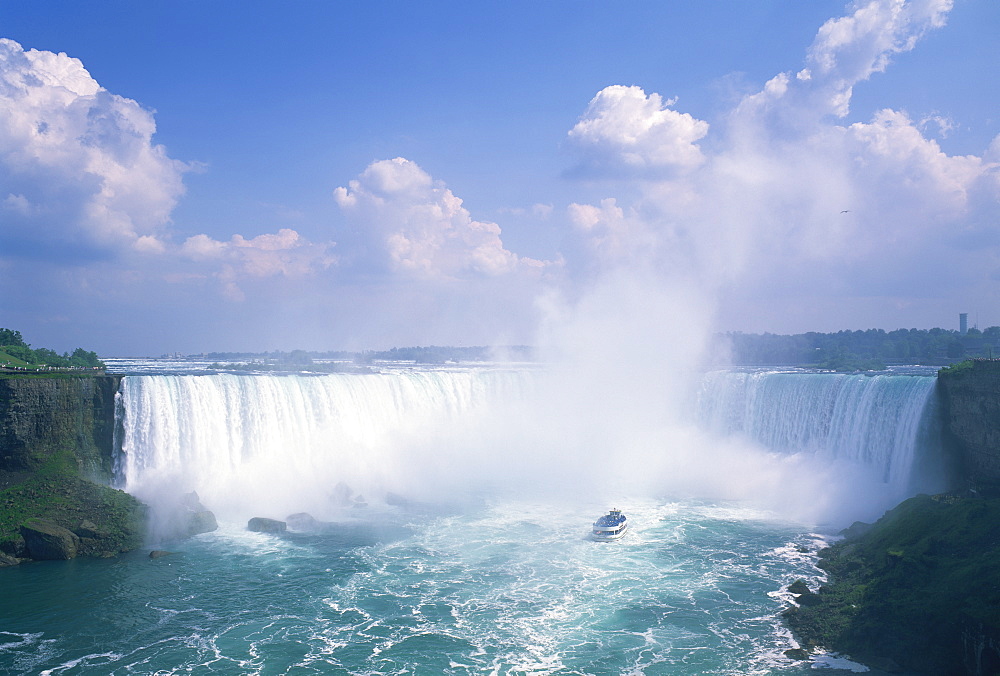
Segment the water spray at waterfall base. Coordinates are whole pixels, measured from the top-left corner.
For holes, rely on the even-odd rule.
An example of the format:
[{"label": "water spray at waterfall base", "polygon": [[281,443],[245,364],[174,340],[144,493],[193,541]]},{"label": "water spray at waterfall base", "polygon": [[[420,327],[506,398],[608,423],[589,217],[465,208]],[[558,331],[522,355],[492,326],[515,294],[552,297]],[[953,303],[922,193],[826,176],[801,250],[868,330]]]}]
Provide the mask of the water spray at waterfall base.
[{"label": "water spray at waterfall base", "polygon": [[222,519],[240,523],[255,515],[281,519],[302,511],[322,520],[358,519],[374,510],[406,504],[460,506],[507,499],[598,507],[630,500],[702,500],[751,504],[784,520],[844,526],[857,519],[871,519],[902,498],[933,485],[911,469],[933,443],[932,377],[716,371],[690,375],[690,386],[658,377],[636,381],[634,392],[625,388],[621,364],[608,361],[581,375],[559,363],[552,367],[403,368],[375,374],[127,376],[122,384],[120,478],[125,489],[167,513],[191,492]]}]

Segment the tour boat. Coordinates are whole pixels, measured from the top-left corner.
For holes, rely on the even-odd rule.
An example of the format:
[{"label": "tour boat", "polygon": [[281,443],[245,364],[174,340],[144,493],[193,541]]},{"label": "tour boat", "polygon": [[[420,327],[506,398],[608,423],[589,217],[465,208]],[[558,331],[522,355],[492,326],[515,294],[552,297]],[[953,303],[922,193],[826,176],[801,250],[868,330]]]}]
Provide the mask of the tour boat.
[{"label": "tour boat", "polygon": [[618,509],[616,508],[609,511],[609,513],[600,517],[593,525],[592,538],[598,541],[610,541],[622,538],[625,534],[628,528],[626,516]]}]

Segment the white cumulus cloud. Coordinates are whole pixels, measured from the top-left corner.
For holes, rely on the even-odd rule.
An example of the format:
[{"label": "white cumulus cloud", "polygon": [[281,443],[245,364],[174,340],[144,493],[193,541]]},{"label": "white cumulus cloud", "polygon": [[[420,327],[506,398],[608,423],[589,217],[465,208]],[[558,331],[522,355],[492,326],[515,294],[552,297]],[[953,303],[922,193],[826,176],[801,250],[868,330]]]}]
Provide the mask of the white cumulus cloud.
[{"label": "white cumulus cloud", "polygon": [[149,251],[149,238],[160,239],[183,189],[182,176],[189,166],[168,156],[164,148],[151,140],[156,129],[152,114],[132,100],[109,93],[93,79],[78,59],[46,51],[26,50],[10,39],[0,39],[0,182],[21,205],[32,205],[31,209],[20,209],[21,218],[8,221],[1,235],[9,255],[65,246],[81,251],[108,252],[134,246]]},{"label": "white cumulus cloud", "polygon": [[647,95],[641,87],[614,85],[603,89],[594,97],[579,121],[569,132],[569,138],[584,155],[579,171],[596,174],[645,172],[686,171],[699,166],[705,159],[697,142],[708,133],[708,123],[672,109],[675,101],[665,101],[656,93]]},{"label": "white cumulus cloud", "polygon": [[519,256],[504,247],[499,226],[495,223],[475,220],[457,196],[441,182],[435,180],[415,163],[404,158],[375,161],[345,187],[338,187],[334,192],[335,199],[350,220],[365,229],[369,241],[384,265],[393,272],[424,279],[451,278],[470,276],[498,276],[521,271],[538,270],[546,266],[545,262]]},{"label": "white cumulus cloud", "polygon": [[[901,110],[879,109],[868,122],[840,123],[849,108],[854,85],[889,67],[893,56],[914,48],[921,36],[945,23],[951,0],[875,0],[852,4],[845,16],[826,22],[819,30],[801,71],[778,73],[712,126],[711,152],[699,151],[684,173],[664,174],[653,161],[631,163],[644,169],[620,187],[626,196],[638,185],[642,196],[624,200],[614,193],[596,205],[572,205],[569,213],[579,232],[606,265],[620,252],[637,261],[655,255],[660,269],[684,270],[737,315],[735,325],[755,326],[751,308],[766,314],[756,326],[776,326],[782,313],[814,312],[818,323],[836,313],[853,314],[854,320],[885,324],[873,315],[921,298],[930,303],[942,295],[958,293],[1000,301],[1000,293],[991,279],[1000,272],[1000,158],[994,149],[979,156],[951,156],[923,132],[926,124]],[[628,99],[636,115],[598,115],[593,101],[582,119],[600,121],[600,139],[616,139],[605,146],[637,159],[663,154],[664,140],[641,132],[660,98],[629,87],[619,87],[612,99]],[[689,126],[689,146],[709,132]],[[586,129],[580,123],[570,133],[580,136]],[[759,298],[777,299],[762,305]]]},{"label": "white cumulus cloud", "polygon": [[209,261],[218,265],[215,275],[223,284],[224,295],[233,300],[244,300],[245,296],[239,285],[239,279],[246,277],[269,277],[273,276],[304,277],[336,264],[336,257],[331,254],[332,243],[311,243],[294,230],[283,228],[275,234],[265,234],[249,239],[237,234],[228,241],[220,241],[203,234],[188,238],[179,249],[181,255],[194,261]]}]

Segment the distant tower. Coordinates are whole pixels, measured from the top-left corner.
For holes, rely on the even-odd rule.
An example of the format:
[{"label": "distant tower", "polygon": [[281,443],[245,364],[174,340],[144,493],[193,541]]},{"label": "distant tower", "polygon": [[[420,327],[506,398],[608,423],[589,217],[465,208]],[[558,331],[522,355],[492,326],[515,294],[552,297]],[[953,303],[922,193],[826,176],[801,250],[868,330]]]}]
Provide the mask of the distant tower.
[{"label": "distant tower", "polygon": [[960,335],[966,335],[968,328],[967,323],[968,317],[968,313],[959,313],[960,327]]}]

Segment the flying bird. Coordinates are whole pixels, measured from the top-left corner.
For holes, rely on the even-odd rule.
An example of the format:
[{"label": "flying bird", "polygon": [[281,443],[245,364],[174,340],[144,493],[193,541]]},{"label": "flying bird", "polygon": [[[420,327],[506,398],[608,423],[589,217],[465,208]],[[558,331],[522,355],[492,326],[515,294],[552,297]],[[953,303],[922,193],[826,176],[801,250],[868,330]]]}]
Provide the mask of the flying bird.
[{"label": "flying bird", "polygon": [[842,214],[847,213],[849,213],[850,210],[842,210],[840,213]]}]

